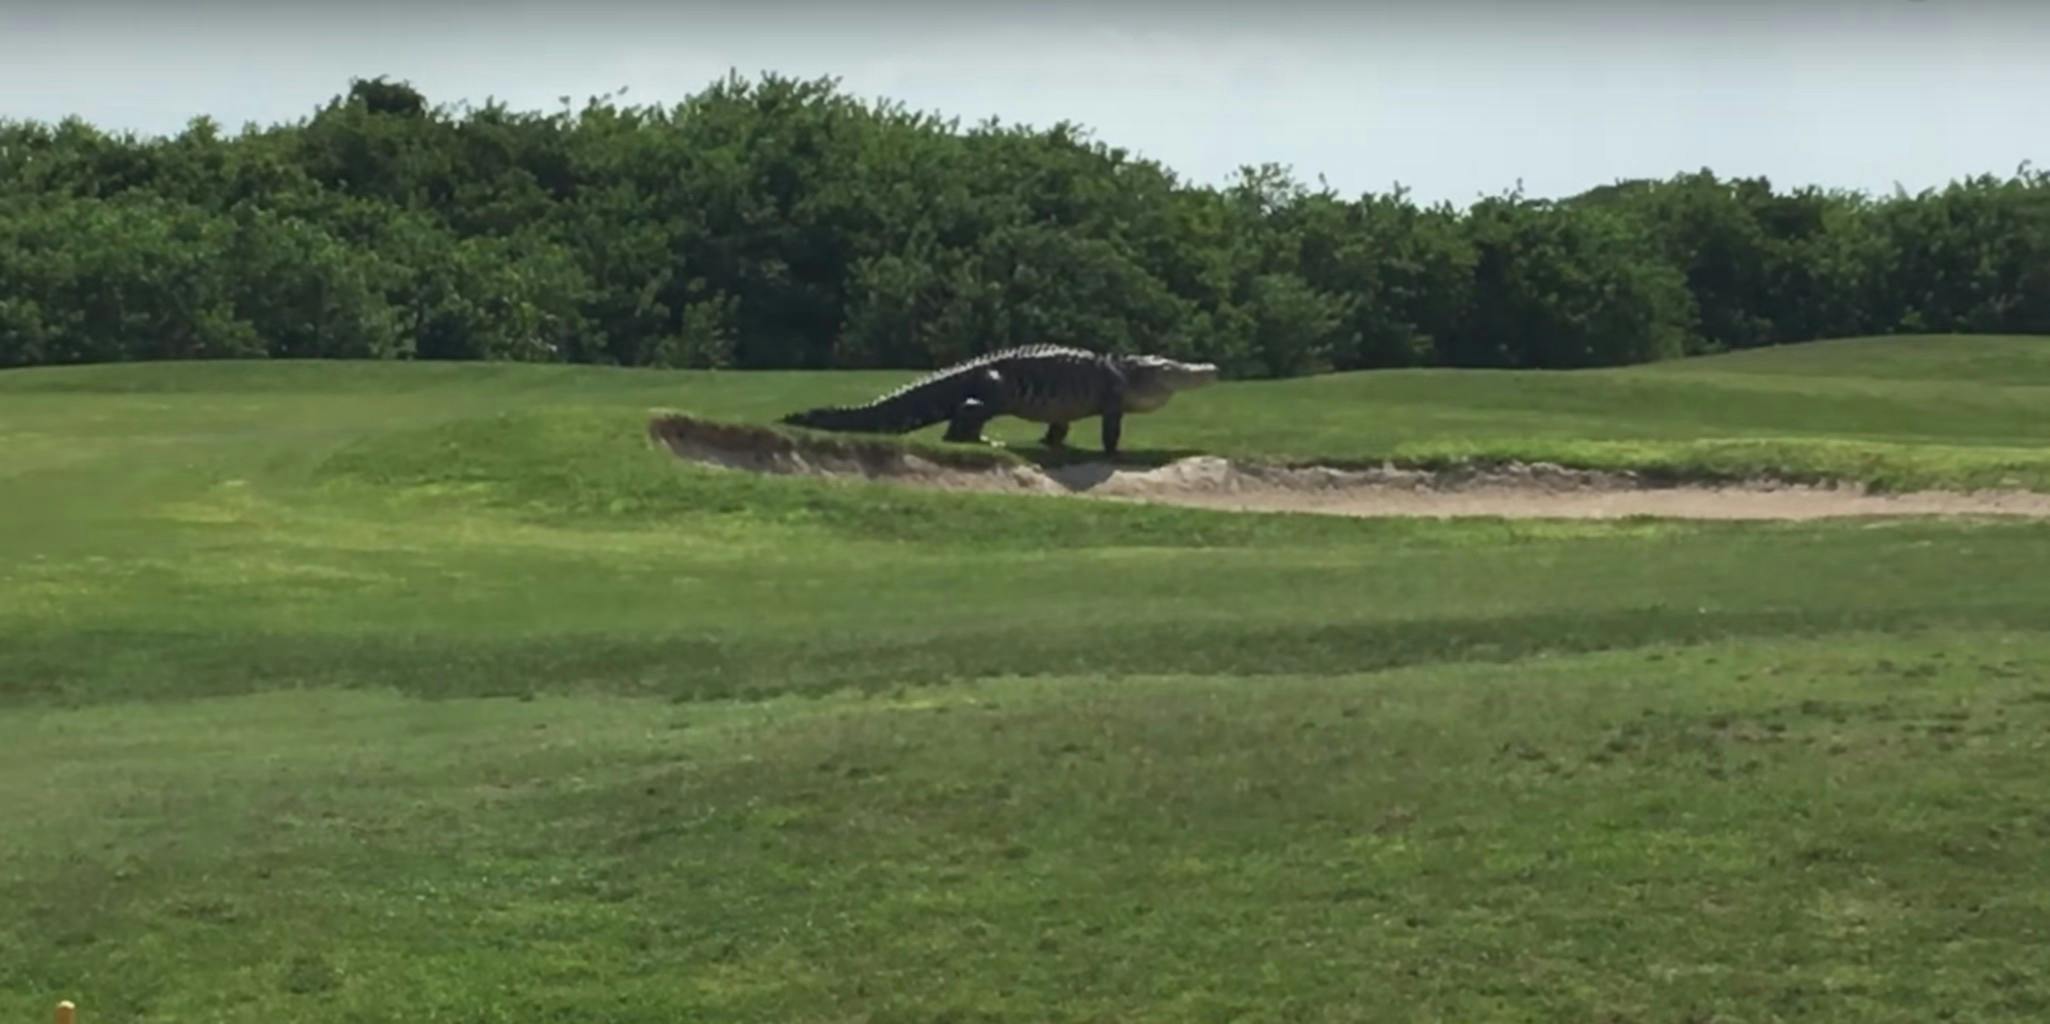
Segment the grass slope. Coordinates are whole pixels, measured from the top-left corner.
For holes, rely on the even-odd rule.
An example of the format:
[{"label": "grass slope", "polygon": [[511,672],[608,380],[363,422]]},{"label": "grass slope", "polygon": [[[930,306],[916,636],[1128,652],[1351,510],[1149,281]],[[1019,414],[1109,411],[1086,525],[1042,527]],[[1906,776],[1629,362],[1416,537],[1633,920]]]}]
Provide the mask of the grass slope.
[{"label": "grass slope", "polygon": [[[68,996],[96,1019],[829,1020],[2040,1019],[2050,994],[2040,957],[2050,670],[2050,525],[1950,522],[1743,524],[1354,521],[939,494],[741,476],[679,465],[640,440],[650,405],[749,419],[861,394],[893,376],[655,374],[556,367],[176,364],[0,373],[0,901],[0,1017],[32,1019]],[[1135,423],[1134,444],[1347,458],[1466,446],[1699,458],[1699,436],[1761,439],[1798,459],[1946,479],[2031,469],[2049,367],[2033,339],[1929,339],[1783,353],[1813,370],[1779,372],[1769,352],[1600,374],[1377,374],[1218,388]]]}]

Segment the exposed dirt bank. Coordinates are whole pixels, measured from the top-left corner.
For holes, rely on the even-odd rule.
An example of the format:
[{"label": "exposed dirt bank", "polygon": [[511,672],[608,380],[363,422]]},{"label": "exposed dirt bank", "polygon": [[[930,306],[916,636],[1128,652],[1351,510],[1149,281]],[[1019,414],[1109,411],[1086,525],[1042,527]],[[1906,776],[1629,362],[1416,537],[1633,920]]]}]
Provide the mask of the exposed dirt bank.
[{"label": "exposed dirt bank", "polygon": [[1870,493],[1858,486],[1818,486],[1757,481],[1734,484],[1663,484],[1625,473],[1570,469],[1544,464],[1438,471],[1393,468],[1346,469],[1248,464],[1210,456],[1189,457],[1156,467],[1090,462],[1044,467],[975,458],[971,452],[942,460],[858,437],[797,440],[765,429],[665,414],[650,421],[649,437],[683,459],[750,472],[870,480],[943,490],[1074,496],[1242,511],[1297,512],[1357,516],[1572,518],[1666,517],[1670,518],[1780,520],[1893,515],[1988,515],[2050,517],[2050,494],[2017,491]]}]

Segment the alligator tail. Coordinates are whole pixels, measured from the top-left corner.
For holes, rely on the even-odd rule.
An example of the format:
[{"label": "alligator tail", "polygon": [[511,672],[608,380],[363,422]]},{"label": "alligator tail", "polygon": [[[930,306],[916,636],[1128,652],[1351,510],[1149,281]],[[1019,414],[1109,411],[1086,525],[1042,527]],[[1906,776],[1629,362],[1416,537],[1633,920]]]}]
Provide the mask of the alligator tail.
[{"label": "alligator tail", "polygon": [[782,418],[784,424],[827,431],[904,434],[947,420],[951,410],[942,399],[951,380],[928,380],[919,382],[860,406],[833,406],[816,408],[791,414]]},{"label": "alligator tail", "polygon": [[938,421],[938,417],[921,423],[918,419],[890,415],[894,411],[877,406],[856,406],[852,407],[822,407],[791,414],[782,418],[780,423],[824,431],[878,433],[906,433]]}]

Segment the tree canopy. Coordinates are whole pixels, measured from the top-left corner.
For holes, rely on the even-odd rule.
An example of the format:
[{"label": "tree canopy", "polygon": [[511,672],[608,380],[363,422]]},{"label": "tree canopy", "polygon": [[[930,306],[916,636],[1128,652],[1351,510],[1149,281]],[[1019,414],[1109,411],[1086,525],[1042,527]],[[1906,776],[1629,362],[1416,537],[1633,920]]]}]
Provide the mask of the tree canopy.
[{"label": "tree canopy", "polygon": [[524,360],[669,367],[925,367],[1006,345],[1043,341],[1216,360],[1233,376],[1276,376],[1395,366],[1590,367],[1849,335],[1928,331],[2050,333],[2050,175],[2027,168],[1884,197],[1696,173],[1606,185],[1558,202],[1507,192],[1464,207],[1416,204],[1402,191],[1346,197],[1263,164],[1219,186],[1197,185],[1065,122],[1044,128],[959,122],[845,95],[837,81],[727,76],[675,105],[627,105],[608,95],[550,112],[432,103],[407,83],[363,79],[301,120],[228,133],[204,116],[171,137],[112,135],[82,121],[0,123],[0,366],[184,358],[378,358]]}]

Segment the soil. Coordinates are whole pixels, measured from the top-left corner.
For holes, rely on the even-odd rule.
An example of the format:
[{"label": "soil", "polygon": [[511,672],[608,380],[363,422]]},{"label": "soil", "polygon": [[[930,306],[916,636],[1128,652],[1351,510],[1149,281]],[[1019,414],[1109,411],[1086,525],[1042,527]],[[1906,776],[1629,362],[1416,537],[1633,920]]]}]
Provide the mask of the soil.
[{"label": "soil", "polygon": [[1080,497],[1253,512],[1289,512],[1360,516],[1553,518],[1604,519],[1636,516],[1731,520],[1802,520],[1834,517],[1964,515],[2050,517],[2050,494],[2022,491],[1872,493],[1857,485],[1811,485],[1762,480],[1728,484],[1658,483],[1630,473],[1572,469],[1543,463],[1438,471],[1386,467],[1359,469],[1262,465],[1200,455],[1153,467],[1095,461],[1056,466],[1023,465],[967,455],[942,461],[892,444],[857,439],[797,439],[760,428],[665,414],[650,421],[649,436],[679,457],[700,463],[753,472],[874,481],[941,490]]}]

